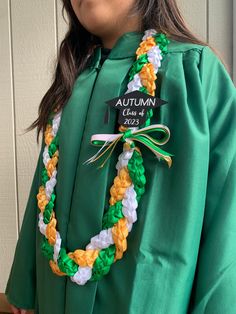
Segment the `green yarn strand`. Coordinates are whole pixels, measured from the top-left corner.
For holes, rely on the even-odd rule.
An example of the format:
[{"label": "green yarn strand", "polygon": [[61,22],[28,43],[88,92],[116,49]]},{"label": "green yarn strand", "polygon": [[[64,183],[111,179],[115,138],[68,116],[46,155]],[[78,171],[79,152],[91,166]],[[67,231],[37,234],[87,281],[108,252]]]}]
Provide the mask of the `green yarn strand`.
[{"label": "green yarn strand", "polygon": [[49,176],[48,176],[46,167],[44,167],[42,171],[42,184],[45,188],[46,183],[49,179]]},{"label": "green yarn strand", "polygon": [[53,193],[52,192],[51,198],[48,204],[47,204],[43,213],[43,220],[45,224],[47,224],[51,221],[50,220],[54,206],[55,198],[56,200],[56,195]]},{"label": "green yarn strand", "polygon": [[143,159],[140,153],[136,150],[135,149],[131,158],[128,163],[127,167],[129,172],[129,174],[134,185],[134,188],[136,192],[137,196],[137,200],[138,202],[143,194],[144,194],[145,190],[146,179],[145,174],[145,169],[143,165]]},{"label": "green yarn strand", "polygon": [[134,63],[131,68],[129,74],[129,81],[132,81],[135,75],[136,74],[140,72],[142,68],[148,61],[148,59],[147,54],[142,54]]},{"label": "green yarn strand", "polygon": [[60,253],[59,251],[59,256],[57,261],[60,271],[65,273],[69,276],[73,276],[78,270],[78,266],[74,261],[74,260],[69,257],[64,248],[61,248]]},{"label": "green yarn strand", "polygon": [[92,272],[92,276],[90,279],[90,281],[95,281],[99,280],[105,275],[109,272],[110,268],[114,261],[116,249],[115,245],[112,245],[107,248],[101,250],[93,266]]},{"label": "green yarn strand", "polygon": [[114,204],[115,205],[110,206],[108,210],[104,215],[102,225],[103,229],[107,229],[113,227],[115,223],[117,223],[120,219],[124,217],[122,210],[122,203],[123,202],[119,201]]},{"label": "green yarn strand", "polygon": [[51,143],[48,148],[48,152],[51,159],[52,157],[56,151],[57,151],[59,142],[58,135],[56,135],[53,139]]},{"label": "green yarn strand", "polygon": [[170,42],[170,41],[165,34],[161,33],[157,34],[152,36],[154,37],[156,43],[159,47],[161,51],[162,55],[164,55],[168,53],[168,45]]},{"label": "green yarn strand", "polygon": [[54,247],[50,245],[46,237],[44,235],[41,245],[41,249],[43,254],[48,260],[52,260],[53,258],[54,251]]}]

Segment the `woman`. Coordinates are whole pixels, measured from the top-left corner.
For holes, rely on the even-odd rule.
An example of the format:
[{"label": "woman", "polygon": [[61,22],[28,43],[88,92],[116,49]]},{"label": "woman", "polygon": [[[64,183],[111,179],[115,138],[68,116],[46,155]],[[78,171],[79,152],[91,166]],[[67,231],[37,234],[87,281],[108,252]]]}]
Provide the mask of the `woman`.
[{"label": "woman", "polygon": [[[236,178],[235,150],[236,130],[236,97],[235,88],[225,68],[211,48],[191,34],[185,25],[174,0],[108,0],[63,0],[64,6],[69,17],[69,30],[62,42],[53,84],[42,100],[39,110],[39,116],[31,128],[37,127],[45,136],[34,177],[9,279],[6,289],[6,295],[12,306],[13,313],[25,313],[27,309],[35,309],[35,313],[45,314],[156,313],[164,314],[201,313],[236,313],[236,299],[233,292],[236,286],[235,245],[236,222],[235,218],[236,198],[235,190]],[[167,102],[147,113],[145,123],[138,124],[140,128],[158,125],[165,134],[164,150],[160,151],[156,146],[151,150],[149,141],[146,146],[134,140],[121,124],[117,109],[110,108],[110,118],[107,112],[107,101],[136,90],[158,97]],[[97,169],[97,162],[101,164],[102,157],[96,146],[91,145],[91,136],[97,133],[101,146],[111,134],[125,135],[116,144],[101,169]],[[131,205],[137,209],[137,223],[134,209],[129,217],[124,204],[126,192],[132,188],[129,195]],[[124,153],[116,162],[126,138]],[[110,135],[102,138],[100,134]]]}]

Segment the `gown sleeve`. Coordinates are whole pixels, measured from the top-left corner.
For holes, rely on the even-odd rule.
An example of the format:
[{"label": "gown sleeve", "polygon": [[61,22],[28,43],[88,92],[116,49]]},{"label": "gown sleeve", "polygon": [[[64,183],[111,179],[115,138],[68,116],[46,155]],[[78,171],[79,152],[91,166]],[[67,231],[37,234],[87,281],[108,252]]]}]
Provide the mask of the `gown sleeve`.
[{"label": "gown sleeve", "polygon": [[19,308],[28,309],[33,309],[35,302],[36,273],[36,238],[37,216],[38,211],[37,208],[37,201],[36,196],[38,192],[39,182],[42,166],[41,156],[42,152],[42,145],[41,147],[41,151],[39,155],[38,160],[30,190],[26,207],[15,251],[10,273],[6,287],[5,294],[9,303],[14,305]]},{"label": "gown sleeve", "polygon": [[192,292],[189,313],[196,314],[219,314],[224,313],[231,314],[236,313],[236,89],[230,77],[223,64],[207,45],[202,51],[201,61],[199,67],[200,78],[202,83],[203,96],[205,99],[209,128],[210,148],[207,188],[207,192],[203,224],[196,271]]}]

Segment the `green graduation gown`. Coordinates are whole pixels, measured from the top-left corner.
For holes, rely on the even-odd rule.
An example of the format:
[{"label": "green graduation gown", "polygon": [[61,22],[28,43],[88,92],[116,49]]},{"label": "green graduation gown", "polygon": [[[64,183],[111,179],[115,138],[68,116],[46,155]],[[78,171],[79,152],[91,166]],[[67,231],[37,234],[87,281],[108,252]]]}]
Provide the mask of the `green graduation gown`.
[{"label": "green graduation gown", "polygon": [[[41,150],[31,189],[9,278],[5,292],[9,302],[21,308],[34,309],[36,314],[144,314],[179,314],[190,313],[197,314],[236,313],[236,178],[236,92],[234,84],[224,66],[209,47],[170,40],[169,52],[165,57],[158,73],[156,94],[169,103],[155,109],[151,124],[160,123],[169,127],[171,133],[170,140],[161,148],[174,155],[172,167],[168,168],[165,162],[159,162],[151,151],[140,144],[147,178],[146,191],[139,204],[137,221],[128,237],[128,248],[123,258],[111,266],[110,272],[99,281],[80,286],[74,283],[67,277],[59,277],[52,272],[46,258],[41,254],[40,245],[42,236],[38,229],[38,213],[36,196],[41,179],[42,163]],[[117,112],[111,108],[109,124],[103,124],[106,107],[106,101],[125,93],[128,81],[128,72],[135,59],[135,52],[144,34],[137,32],[127,32],[120,37],[101,67],[101,48],[97,48],[89,65],[76,79],[72,94],[64,110],[59,132],[60,152],[56,190],[57,198],[55,208],[60,233],[66,250],[84,249],[92,237],[102,231],[102,217],[108,207],[109,191],[117,171],[115,167],[118,155],[122,149],[122,142],[118,143],[111,157],[102,169],[97,169],[101,161],[86,165],[82,163],[97,152],[98,148],[90,144],[91,135],[98,133],[117,133]]]}]

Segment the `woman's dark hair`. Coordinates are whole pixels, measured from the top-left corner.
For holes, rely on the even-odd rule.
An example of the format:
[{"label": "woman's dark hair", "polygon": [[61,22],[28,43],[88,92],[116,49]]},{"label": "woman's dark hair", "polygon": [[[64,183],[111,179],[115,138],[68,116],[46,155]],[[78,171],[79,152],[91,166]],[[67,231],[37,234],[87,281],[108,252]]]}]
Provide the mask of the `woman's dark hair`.
[{"label": "woman's dark hair", "polygon": [[[75,79],[83,70],[86,66],[88,60],[96,46],[101,43],[98,37],[90,33],[81,25],[72,8],[70,0],[62,0],[63,4],[62,12],[65,20],[64,12],[67,12],[68,30],[60,45],[59,52],[52,84],[42,99],[38,111],[38,118],[29,126],[28,131],[37,128],[37,139],[39,139],[40,131],[44,131],[50,114],[54,111],[62,109],[67,102],[71,94]],[[211,46],[197,38],[188,28],[181,14],[177,5],[176,0],[138,0],[132,13],[136,13],[142,15],[142,30],[155,29],[159,32],[165,33],[168,37],[178,41]]]}]

